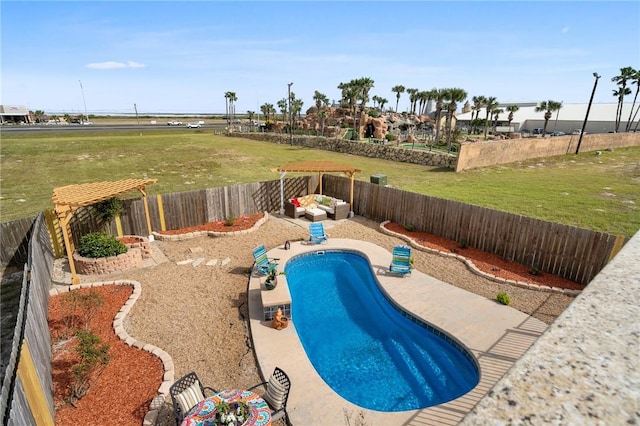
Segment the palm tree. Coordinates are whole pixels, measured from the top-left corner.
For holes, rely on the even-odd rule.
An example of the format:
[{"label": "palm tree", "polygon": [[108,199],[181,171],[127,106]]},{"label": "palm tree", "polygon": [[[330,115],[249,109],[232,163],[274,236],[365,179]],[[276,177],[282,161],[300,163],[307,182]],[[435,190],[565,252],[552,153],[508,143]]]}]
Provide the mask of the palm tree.
[{"label": "palm tree", "polygon": [[514,117],[514,113],[518,111],[519,110],[519,106],[517,105],[510,105],[505,109],[509,112],[508,119],[508,126],[509,128]]},{"label": "palm tree", "polygon": [[410,98],[410,110],[409,110],[411,114],[415,114],[415,111],[418,98],[417,93],[418,95],[419,89],[413,88],[409,88],[405,91],[409,94]]},{"label": "palm tree", "polygon": [[543,101],[535,107],[535,112],[540,112],[544,111],[545,113],[544,117],[545,121],[543,131],[543,136],[546,135],[546,131],[548,123],[552,116],[552,113],[561,109],[563,103],[555,101],[549,100],[547,101]]},{"label": "palm tree", "polygon": [[275,113],[275,109],[273,105],[274,104],[266,103],[259,108],[265,117],[265,122],[268,123],[270,119],[271,113]]},{"label": "palm tree", "polygon": [[611,81],[616,83],[619,87],[618,91],[613,91],[613,95],[618,98],[618,104],[616,114],[616,120],[615,131],[618,131],[621,120],[624,98],[627,95],[631,93],[631,89],[626,86],[628,80],[632,80],[634,76],[635,70],[631,67],[625,67],[620,69],[620,75],[612,77]]},{"label": "palm tree", "polygon": [[398,105],[400,97],[401,97],[401,93],[404,93],[406,89],[405,88],[403,85],[396,85],[390,90],[395,93],[396,93],[396,105],[395,110],[396,114],[398,110]]},{"label": "palm tree", "polygon": [[247,112],[248,120],[249,118],[250,127],[253,128],[254,124],[253,125],[254,121],[255,113],[256,112],[248,110]]},{"label": "palm tree", "polygon": [[489,97],[485,99],[485,101],[484,106],[486,110],[485,125],[484,133],[484,137],[485,141],[487,139],[489,123],[490,123],[489,117],[493,110],[497,108],[499,104],[496,98],[494,97]]},{"label": "palm tree", "polygon": [[492,111],[494,123],[493,126],[493,130],[494,134],[496,133],[497,125],[500,114],[502,114],[504,111],[505,110],[501,108],[497,108]]},{"label": "palm tree", "polygon": [[320,123],[320,134],[323,135],[324,135],[324,128],[327,111],[326,109],[322,109],[318,111],[318,116]]},{"label": "palm tree", "polygon": [[444,106],[444,101],[447,97],[446,89],[432,89],[435,90],[434,95],[434,100],[436,101],[435,122],[436,130],[436,134],[435,139],[437,144],[439,142],[441,126],[441,116],[442,110]]},{"label": "palm tree", "polygon": [[318,110],[319,111],[323,104],[327,105],[329,101],[328,97],[324,94],[316,90],[314,94],[313,99]]},{"label": "palm tree", "polygon": [[[637,114],[640,109],[640,105],[636,110],[634,114],[633,110],[634,110],[637,98],[640,91],[640,69],[636,69],[638,70],[634,70],[633,74],[630,79],[632,83],[636,85],[636,89],[632,105],[630,110],[626,128],[626,132],[630,131],[631,126]],[[631,116],[633,112],[633,117]]]},{"label": "palm tree", "polygon": [[[471,123],[473,123],[477,120],[481,109],[485,107],[486,105],[487,100],[485,96],[479,95],[481,96],[476,96],[472,97],[473,104],[472,109],[472,111],[475,110],[475,117],[473,117],[473,111],[472,114],[472,118]],[[472,133],[475,128],[472,124]]]},{"label": "palm tree", "polygon": [[277,102],[277,105],[281,112],[283,121],[286,121],[285,117],[287,116],[288,112],[288,100],[285,98],[283,98]]},{"label": "palm tree", "polygon": [[449,101],[447,105],[447,146],[449,150],[451,148],[452,140],[452,130],[453,116],[457,108],[457,103],[462,101],[467,98],[468,94],[466,91],[460,88],[450,88],[446,89],[447,99]]},{"label": "palm tree", "polygon": [[298,120],[301,120],[301,111],[304,104],[303,100],[299,99],[296,99],[294,94],[292,91],[291,107],[291,111],[293,115],[294,116],[298,115]]},{"label": "palm tree", "polygon": [[379,107],[381,112],[384,111],[384,105],[388,103],[389,101],[385,98],[381,98],[381,96],[378,100],[379,104]]},{"label": "palm tree", "polygon": [[228,126],[230,126],[231,122],[231,116],[236,114],[235,113],[235,109],[234,102],[237,101],[237,97],[235,92],[227,91],[224,96],[225,98],[226,107],[226,111]]}]

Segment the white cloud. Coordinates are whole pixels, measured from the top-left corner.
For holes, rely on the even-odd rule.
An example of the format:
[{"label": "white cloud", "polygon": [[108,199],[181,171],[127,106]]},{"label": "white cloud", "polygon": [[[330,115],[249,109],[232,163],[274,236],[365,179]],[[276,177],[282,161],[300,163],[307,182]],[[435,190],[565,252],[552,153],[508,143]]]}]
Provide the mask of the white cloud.
[{"label": "white cloud", "polygon": [[107,61],[103,62],[92,63],[86,64],[85,67],[91,69],[112,69],[133,68],[143,68],[147,65],[132,61],[123,62],[111,61]]}]

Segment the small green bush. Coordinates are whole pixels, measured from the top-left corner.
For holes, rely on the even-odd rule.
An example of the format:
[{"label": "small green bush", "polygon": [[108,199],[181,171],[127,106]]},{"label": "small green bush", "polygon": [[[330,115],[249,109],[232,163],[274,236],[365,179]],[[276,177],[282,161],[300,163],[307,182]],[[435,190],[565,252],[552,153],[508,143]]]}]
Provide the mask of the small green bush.
[{"label": "small green bush", "polygon": [[97,258],[115,256],[127,252],[128,248],[116,238],[104,233],[90,233],[80,238],[80,242],[77,249],[79,254],[84,257],[91,258]]},{"label": "small green bush", "polygon": [[226,226],[233,226],[234,224],[234,217],[229,216],[229,217],[226,218],[224,224]]},{"label": "small green bush", "polygon": [[536,276],[541,275],[541,273],[540,269],[536,266],[532,266],[530,270],[530,274]]},{"label": "small green bush", "polygon": [[380,116],[379,112],[375,110],[371,109],[366,113],[371,117],[376,118]]},{"label": "small green bush", "polygon": [[415,226],[412,224],[405,224],[404,227],[405,230],[411,232],[415,230]]},{"label": "small green bush", "polygon": [[395,137],[392,133],[388,133],[385,135],[385,139],[388,141],[392,141],[396,138]]},{"label": "small green bush", "polygon": [[504,305],[509,305],[510,303],[510,299],[507,293],[505,292],[501,292],[497,294],[496,299],[498,302]]}]

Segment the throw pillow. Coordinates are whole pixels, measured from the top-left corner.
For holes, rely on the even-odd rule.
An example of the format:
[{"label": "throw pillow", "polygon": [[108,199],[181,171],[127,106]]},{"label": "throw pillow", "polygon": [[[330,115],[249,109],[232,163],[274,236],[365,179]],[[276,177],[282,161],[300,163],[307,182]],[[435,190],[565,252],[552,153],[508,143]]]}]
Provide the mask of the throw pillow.
[{"label": "throw pillow", "polygon": [[332,200],[332,198],[330,197],[324,197],[322,203],[323,205],[328,206],[329,206]]},{"label": "throw pillow", "polygon": [[317,195],[315,199],[315,201],[321,204],[322,204],[324,197],[321,195]]},{"label": "throw pillow", "polygon": [[291,200],[292,204],[293,204],[297,207],[301,207],[300,202],[298,199],[299,198],[295,198]]},{"label": "throw pillow", "polygon": [[278,410],[283,407],[286,389],[278,380],[277,380],[275,376],[272,376],[266,386],[266,392],[264,398],[274,410]]},{"label": "throw pillow", "polygon": [[200,383],[197,381],[190,386],[182,392],[175,397],[178,404],[181,409],[183,414],[185,414],[201,401],[205,399],[205,398],[200,388]]}]

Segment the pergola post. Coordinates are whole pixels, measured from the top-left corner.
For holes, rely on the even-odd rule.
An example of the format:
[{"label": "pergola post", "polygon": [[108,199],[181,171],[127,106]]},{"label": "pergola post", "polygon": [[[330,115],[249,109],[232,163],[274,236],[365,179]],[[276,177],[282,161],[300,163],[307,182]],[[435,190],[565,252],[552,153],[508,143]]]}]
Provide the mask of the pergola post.
[{"label": "pergola post", "polygon": [[353,202],[354,182],[355,178],[355,174],[351,172],[350,177],[350,208],[349,217],[354,217]]},{"label": "pergola post", "polygon": [[73,215],[73,211],[67,211],[67,215],[63,212],[60,212],[56,211],[62,232],[65,245],[65,250],[67,254],[72,280],[71,284],[80,284],[80,280],[77,276],[77,274],[73,257],[73,252],[75,248],[68,232],[67,231],[68,225],[69,227],[70,220]]},{"label": "pergola post", "polygon": [[138,189],[142,193],[143,197],[143,204],[145,212],[146,224],[147,224],[148,236],[150,241],[153,241],[152,229],[151,225],[149,209],[147,197],[147,195],[144,187]]}]

